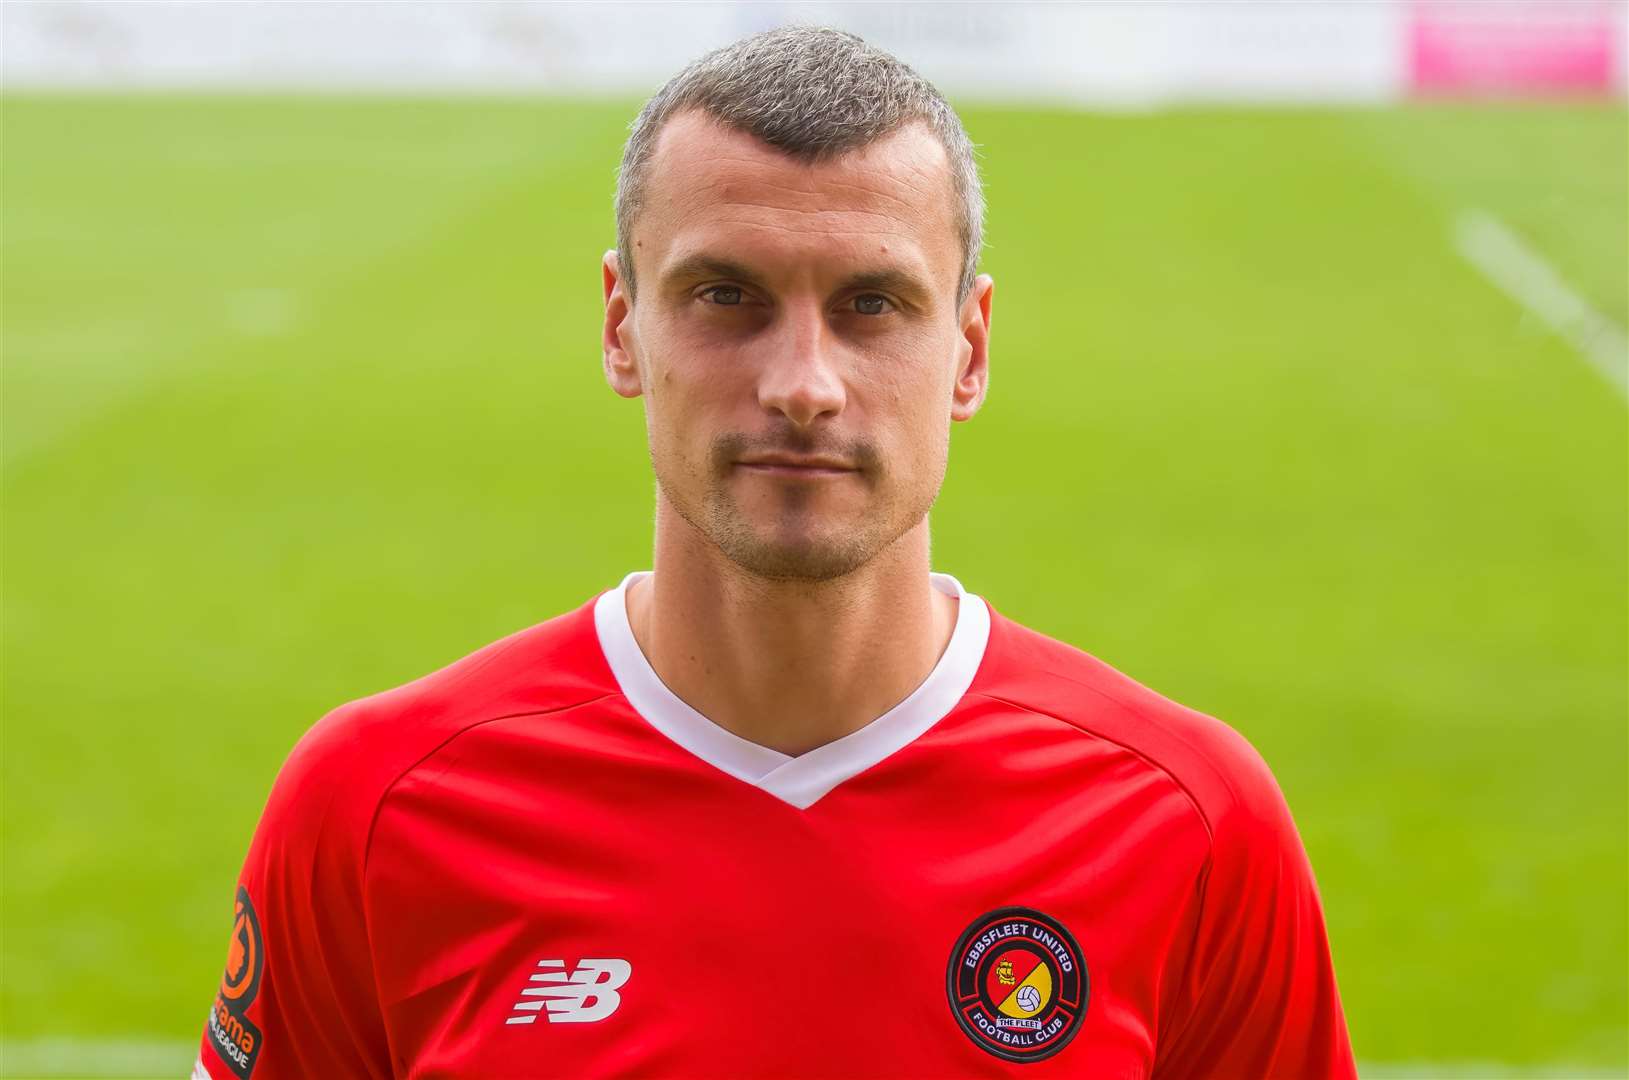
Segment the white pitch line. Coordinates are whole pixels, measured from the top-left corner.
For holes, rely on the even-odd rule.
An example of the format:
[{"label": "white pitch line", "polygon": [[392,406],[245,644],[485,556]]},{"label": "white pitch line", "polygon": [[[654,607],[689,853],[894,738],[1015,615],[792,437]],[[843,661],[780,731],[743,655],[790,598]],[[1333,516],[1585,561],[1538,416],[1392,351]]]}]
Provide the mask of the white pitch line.
[{"label": "white pitch line", "polygon": [[1456,221],[1455,236],[1458,252],[1500,289],[1547,324],[1624,396],[1629,399],[1629,336],[1610,319],[1596,310],[1573,289],[1553,267],[1492,215],[1478,209],[1462,212]]},{"label": "white pitch line", "polygon": [[[177,1042],[132,1039],[87,1040],[59,1037],[0,1041],[0,1077],[80,1077],[163,1078],[167,1080],[185,1080],[199,1052],[199,1041]],[[1481,1080],[1570,1080],[1623,1078],[1626,1070],[1556,1064],[1519,1066],[1495,1062],[1419,1062],[1401,1063],[1365,1062],[1358,1066],[1362,1080],[1388,1080],[1394,1078]]]}]

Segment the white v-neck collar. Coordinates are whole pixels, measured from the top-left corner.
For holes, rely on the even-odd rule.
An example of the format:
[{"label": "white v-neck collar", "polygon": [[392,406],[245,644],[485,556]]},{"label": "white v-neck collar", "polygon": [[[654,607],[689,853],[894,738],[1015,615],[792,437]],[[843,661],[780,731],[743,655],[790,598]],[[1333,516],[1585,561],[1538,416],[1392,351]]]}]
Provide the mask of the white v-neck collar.
[{"label": "white v-neck collar", "polygon": [[929,578],[936,589],[959,599],[956,624],[947,647],[926,679],[903,701],[862,728],[800,755],[790,756],[742,738],[714,723],[680,699],[661,681],[640,648],[632,632],[626,606],[626,589],[651,571],[635,571],[597,599],[594,612],[598,641],[625,698],[652,727],[687,751],[732,776],[804,810],[841,783],[880,762],[917,739],[953,708],[970,686],[983,657],[990,629],[989,609],[980,597],[969,593],[950,575],[934,573]]}]

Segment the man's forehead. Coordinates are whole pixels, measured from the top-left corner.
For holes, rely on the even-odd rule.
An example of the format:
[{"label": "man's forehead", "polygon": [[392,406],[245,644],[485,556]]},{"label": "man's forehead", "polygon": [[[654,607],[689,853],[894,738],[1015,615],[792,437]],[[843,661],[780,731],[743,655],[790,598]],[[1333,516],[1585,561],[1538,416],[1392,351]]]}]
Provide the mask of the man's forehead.
[{"label": "man's forehead", "polygon": [[663,128],[650,166],[646,205],[633,231],[666,250],[678,233],[721,226],[733,229],[759,227],[840,238],[872,235],[917,248],[921,257],[934,264],[947,259],[959,275],[960,239],[948,159],[941,144],[925,126],[914,122],[861,147],[825,160],[810,162],[795,158],[745,132],[725,126],[694,109],[671,119]]},{"label": "man's forehead", "polygon": [[912,121],[863,145],[814,162],[789,154],[745,131],[724,124],[699,109],[689,109],[674,116],[662,127],[653,156],[652,177],[668,173],[705,174],[707,165],[721,166],[724,172],[754,167],[784,171],[786,179],[812,190],[819,181],[833,175],[882,172],[887,178],[917,189],[921,197],[949,192],[949,161],[941,143],[921,121]]}]

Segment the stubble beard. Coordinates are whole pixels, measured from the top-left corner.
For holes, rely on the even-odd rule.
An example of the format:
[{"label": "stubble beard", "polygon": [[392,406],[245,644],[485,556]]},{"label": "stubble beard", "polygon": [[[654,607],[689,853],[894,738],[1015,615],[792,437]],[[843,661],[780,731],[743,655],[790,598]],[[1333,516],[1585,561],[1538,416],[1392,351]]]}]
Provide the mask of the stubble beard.
[{"label": "stubble beard", "polygon": [[[695,505],[680,494],[684,486],[665,483],[658,468],[658,483],[670,506],[691,526],[747,575],[770,582],[815,584],[832,581],[859,570],[922,521],[935,501],[943,472],[927,490],[908,498],[897,490],[892,473],[867,443],[849,448],[844,458],[860,463],[859,477],[828,482],[864,484],[872,496],[860,512],[837,520],[824,520],[819,511],[820,496],[813,487],[800,482],[778,485],[772,520],[766,525],[757,524],[743,509],[731,488],[735,466],[747,440],[725,436],[715,443],[705,475],[701,505]],[[774,445],[786,448],[785,440]]]}]

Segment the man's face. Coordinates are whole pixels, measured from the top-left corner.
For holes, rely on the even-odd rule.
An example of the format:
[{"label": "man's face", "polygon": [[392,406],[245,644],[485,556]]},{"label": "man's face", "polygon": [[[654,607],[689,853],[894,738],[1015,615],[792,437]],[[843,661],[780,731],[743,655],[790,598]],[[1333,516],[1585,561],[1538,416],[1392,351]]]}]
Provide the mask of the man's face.
[{"label": "man's face", "polygon": [[643,205],[632,230],[638,297],[628,301],[613,254],[605,259],[607,378],[620,394],[644,396],[651,457],[663,500],[736,564],[758,577],[819,582],[852,572],[924,520],[945,476],[950,419],[969,419],[983,401],[991,285],[982,277],[963,303],[956,298],[963,258],[946,153],[926,128],[915,124],[830,162],[808,165],[692,111],[672,118],[661,132]]}]

